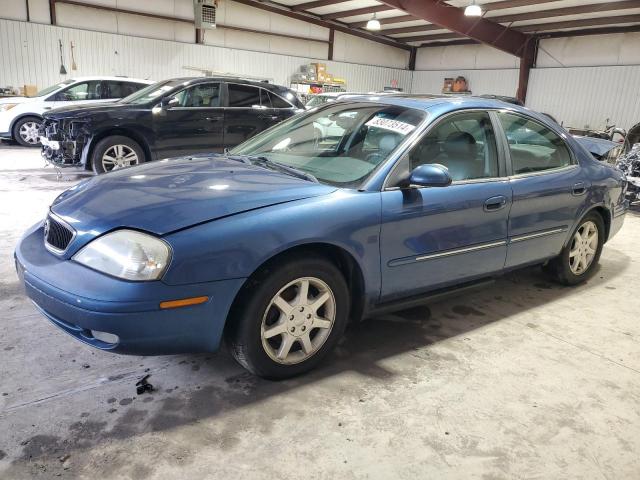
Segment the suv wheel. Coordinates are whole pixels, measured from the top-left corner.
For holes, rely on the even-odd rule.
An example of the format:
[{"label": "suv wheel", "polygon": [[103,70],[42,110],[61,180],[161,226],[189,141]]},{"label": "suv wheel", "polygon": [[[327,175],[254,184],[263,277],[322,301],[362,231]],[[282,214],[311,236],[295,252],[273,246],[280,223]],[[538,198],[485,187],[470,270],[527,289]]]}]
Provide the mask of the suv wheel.
[{"label": "suv wheel", "polygon": [[98,174],[105,173],[110,171],[135,165],[146,162],[144,152],[140,145],[129,137],[118,135],[113,135],[105,138],[98,142],[93,152],[91,162],[94,172]]},{"label": "suv wheel", "polygon": [[39,131],[42,124],[42,119],[32,116],[22,118],[15,123],[13,130],[13,137],[20,145],[30,147],[40,147],[41,145],[39,138]]}]

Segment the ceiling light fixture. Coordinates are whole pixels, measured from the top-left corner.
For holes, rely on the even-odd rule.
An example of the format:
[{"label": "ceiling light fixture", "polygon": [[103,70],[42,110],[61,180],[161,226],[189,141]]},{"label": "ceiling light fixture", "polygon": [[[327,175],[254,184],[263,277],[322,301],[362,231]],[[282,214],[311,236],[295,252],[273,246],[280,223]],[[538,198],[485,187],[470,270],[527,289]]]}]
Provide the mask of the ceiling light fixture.
[{"label": "ceiling light fixture", "polygon": [[377,19],[376,14],[377,13],[374,13],[371,19],[367,22],[366,29],[369,30],[374,31],[378,31],[381,29],[381,25],[379,20]]},{"label": "ceiling light fixture", "polygon": [[464,12],[465,16],[479,17],[482,16],[483,12],[480,6],[476,4],[475,0],[472,0],[472,3],[468,6],[466,7]]}]

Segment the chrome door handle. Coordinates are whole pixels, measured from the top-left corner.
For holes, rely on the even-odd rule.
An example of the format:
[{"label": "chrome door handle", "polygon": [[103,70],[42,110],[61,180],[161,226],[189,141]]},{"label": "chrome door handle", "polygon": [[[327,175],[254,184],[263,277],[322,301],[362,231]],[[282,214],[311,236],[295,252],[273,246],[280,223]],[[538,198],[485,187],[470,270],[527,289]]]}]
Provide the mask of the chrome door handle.
[{"label": "chrome door handle", "polygon": [[484,203],[484,210],[488,212],[498,211],[505,207],[507,203],[507,198],[502,195],[498,195],[487,199]]}]

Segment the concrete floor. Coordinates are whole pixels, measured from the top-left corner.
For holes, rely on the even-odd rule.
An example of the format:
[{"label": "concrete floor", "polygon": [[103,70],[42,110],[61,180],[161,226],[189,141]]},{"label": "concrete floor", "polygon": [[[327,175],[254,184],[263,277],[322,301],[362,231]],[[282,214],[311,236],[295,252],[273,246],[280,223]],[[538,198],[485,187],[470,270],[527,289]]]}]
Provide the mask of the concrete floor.
[{"label": "concrete floor", "polygon": [[[340,347],[318,371],[294,380],[276,383],[255,379],[237,366],[228,354],[142,358],[110,355],[80,344],[51,326],[20,293],[12,262],[12,250],[22,231],[41,218],[56,195],[79,179],[73,175],[58,182],[52,168],[44,168],[36,150],[0,146],[0,309],[3,323],[0,332],[0,478],[128,478],[145,479],[192,478],[445,479],[640,479],[640,368],[639,279],[640,214],[630,213],[623,231],[605,247],[599,272],[587,285],[566,289],[551,283],[538,268],[517,272],[472,295],[372,320],[350,329]],[[157,391],[137,397],[134,383],[147,372]]]}]

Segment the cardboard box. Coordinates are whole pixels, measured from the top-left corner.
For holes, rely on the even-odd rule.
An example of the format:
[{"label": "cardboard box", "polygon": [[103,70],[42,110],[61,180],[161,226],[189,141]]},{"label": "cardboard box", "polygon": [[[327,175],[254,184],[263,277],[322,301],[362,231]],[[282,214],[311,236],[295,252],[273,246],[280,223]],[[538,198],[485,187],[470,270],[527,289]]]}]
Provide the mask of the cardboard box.
[{"label": "cardboard box", "polygon": [[38,90],[36,85],[31,85],[25,84],[21,89],[21,95],[23,95],[29,97],[35,96],[37,94]]}]

